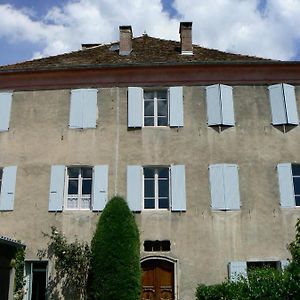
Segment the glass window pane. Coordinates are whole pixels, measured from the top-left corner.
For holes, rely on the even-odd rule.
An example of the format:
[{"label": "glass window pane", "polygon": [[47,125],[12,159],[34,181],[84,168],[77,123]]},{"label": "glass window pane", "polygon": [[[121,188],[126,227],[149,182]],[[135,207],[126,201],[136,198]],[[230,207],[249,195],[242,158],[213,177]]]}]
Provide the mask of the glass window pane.
[{"label": "glass window pane", "polygon": [[92,182],[92,180],[83,180],[82,183],[82,194],[91,194]]},{"label": "glass window pane", "polygon": [[168,180],[159,180],[159,197],[168,197],[169,195],[169,184]]},{"label": "glass window pane", "polygon": [[295,202],[296,206],[300,206],[300,196],[296,196],[295,198]]},{"label": "glass window pane", "polygon": [[78,197],[68,197],[67,206],[67,208],[74,209],[74,208],[78,208]]},{"label": "glass window pane", "polygon": [[293,180],[294,184],[294,191],[296,195],[300,195],[300,177],[296,177],[296,179],[294,176]]},{"label": "glass window pane", "polygon": [[150,179],[151,180],[147,179],[144,182],[144,197],[154,197],[155,195],[155,189],[154,180]]},{"label": "glass window pane", "polygon": [[3,169],[0,168],[0,179],[1,181],[3,174],[2,176],[3,172]]},{"label": "glass window pane", "polygon": [[144,99],[154,99],[154,92],[152,91],[144,91]]},{"label": "glass window pane", "polygon": [[158,177],[161,178],[168,178],[169,176],[169,168],[160,168],[158,172]]},{"label": "glass window pane", "polygon": [[159,100],[158,102],[157,100],[158,110],[158,116],[167,116],[168,112],[168,105],[167,101],[165,101]]},{"label": "glass window pane", "polygon": [[147,209],[154,209],[155,207],[155,200],[153,199],[144,199],[144,208]]},{"label": "glass window pane", "polygon": [[83,169],[82,167],[82,177],[85,178],[92,178],[92,168],[88,167],[84,167]]},{"label": "glass window pane", "polygon": [[144,116],[154,116],[154,101],[144,101]]},{"label": "glass window pane", "polygon": [[90,201],[91,197],[84,196],[83,198],[82,196],[81,203],[81,208],[84,209],[89,209],[90,207]]},{"label": "glass window pane", "polygon": [[159,208],[162,209],[168,209],[169,207],[169,199],[167,198],[159,198]]},{"label": "glass window pane", "polygon": [[154,117],[144,117],[144,126],[154,126]]},{"label": "glass window pane", "polygon": [[157,99],[167,99],[167,91],[165,90],[159,90],[161,91],[157,91]]},{"label": "glass window pane", "polygon": [[68,176],[71,178],[78,178],[80,170],[80,168],[78,167],[69,167],[68,170]]},{"label": "glass window pane", "polygon": [[295,175],[300,175],[300,164],[292,164],[292,174]]},{"label": "glass window pane", "polygon": [[168,124],[168,118],[166,117],[158,117],[158,126],[167,126]]},{"label": "glass window pane", "polygon": [[155,169],[153,168],[144,168],[144,177],[147,178],[154,178]]},{"label": "glass window pane", "polygon": [[71,179],[73,180],[69,180],[68,189],[68,194],[78,194],[78,180]]}]

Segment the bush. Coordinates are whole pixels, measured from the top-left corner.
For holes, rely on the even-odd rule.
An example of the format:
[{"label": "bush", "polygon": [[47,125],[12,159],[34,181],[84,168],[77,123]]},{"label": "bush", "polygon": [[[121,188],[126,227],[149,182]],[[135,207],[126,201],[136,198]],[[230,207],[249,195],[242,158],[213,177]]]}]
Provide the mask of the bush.
[{"label": "bush", "polygon": [[139,232],[133,215],[129,209],[124,199],[120,197],[114,197],[108,203],[102,213],[97,225],[96,231],[91,245],[92,254],[90,267],[88,291],[90,299],[111,300],[140,300],[141,284],[140,251]]}]

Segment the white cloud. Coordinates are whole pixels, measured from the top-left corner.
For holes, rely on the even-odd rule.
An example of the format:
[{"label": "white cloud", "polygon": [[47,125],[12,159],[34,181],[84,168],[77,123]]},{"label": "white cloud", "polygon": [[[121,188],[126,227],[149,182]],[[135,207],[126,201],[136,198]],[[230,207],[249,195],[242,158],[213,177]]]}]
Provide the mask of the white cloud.
[{"label": "white cloud", "polygon": [[21,45],[23,41],[45,45],[39,53],[35,53],[33,57],[47,56],[79,49],[81,43],[93,43],[100,42],[105,43],[118,40],[118,25],[132,25],[135,37],[142,34],[145,30],[150,36],[179,40],[178,30],[180,21],[193,21],[193,35],[194,43],[212,48],[239,53],[267,57],[277,59],[293,59],[297,53],[298,42],[300,38],[300,0],[268,0],[264,14],[258,10],[259,0],[216,0],[212,1],[202,0],[174,0],[174,6],[179,13],[181,20],[172,18],[163,10],[162,3],[158,0],[147,1],[143,0],[82,0],[67,2],[60,7],[52,7],[45,16],[41,16],[37,19],[32,11],[15,8],[9,4],[0,5],[0,37],[4,38],[13,43]]}]

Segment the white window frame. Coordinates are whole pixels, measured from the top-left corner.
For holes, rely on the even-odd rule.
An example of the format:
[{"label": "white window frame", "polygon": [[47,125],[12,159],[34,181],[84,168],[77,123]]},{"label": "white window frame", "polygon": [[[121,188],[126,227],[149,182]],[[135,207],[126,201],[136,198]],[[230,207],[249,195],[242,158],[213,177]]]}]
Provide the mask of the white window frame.
[{"label": "white window frame", "polygon": [[293,189],[294,199],[294,203],[295,207],[300,207],[300,204],[298,205],[297,206],[296,197],[300,196],[300,194],[296,194],[295,191],[294,177],[295,178],[300,178],[300,175],[294,175],[293,172],[293,166],[296,165],[300,167],[300,164],[294,163],[291,164],[292,179]]},{"label": "white window frame", "polygon": [[[143,185],[142,192],[142,209],[145,211],[167,211],[171,210],[171,173],[170,166],[143,166],[142,169],[142,187]],[[145,188],[145,183],[144,170],[145,168],[154,169],[155,169],[154,183],[155,193],[154,198],[155,203],[155,207],[153,208],[145,208],[145,194],[144,196]],[[160,169],[164,169],[162,168],[168,169],[168,186],[169,190],[168,197],[168,208],[159,208],[159,203],[158,186],[158,182],[159,182],[158,178],[158,174],[157,170]]]},{"label": "white window frame", "polygon": [[[82,184],[83,180],[82,173],[82,168],[90,168],[92,172],[91,174],[93,174],[93,167],[89,166],[83,166],[79,165],[81,166],[69,166],[65,167],[65,178],[64,197],[64,210],[84,210],[88,211],[92,210],[92,206],[93,188],[93,175],[91,175],[92,186],[91,187],[91,192],[89,202],[90,200],[89,208],[81,207],[83,198],[82,195]],[[68,193],[69,178],[68,171],[69,168],[79,168],[80,172],[78,178],[78,192],[77,197],[78,195],[77,202],[77,206],[76,208],[72,208],[68,207],[69,194]],[[77,194],[72,194],[75,195]]]},{"label": "white window frame", "polygon": [[[156,88],[151,89],[143,88],[143,103],[142,108],[143,112],[142,117],[143,118],[142,123],[143,125],[141,126],[146,128],[149,127],[169,127],[170,125],[170,95],[169,88],[165,88],[161,87],[163,88]],[[167,116],[167,125],[158,125],[158,102],[157,93],[160,91],[166,91],[167,97],[166,95],[167,105],[167,111],[168,109]],[[153,98],[154,104],[154,117],[153,115],[154,121],[154,125],[145,125],[145,98],[144,96],[145,92],[153,92],[154,94],[154,100]]]},{"label": "white window frame", "polygon": [[3,177],[3,168],[0,167],[0,196],[1,194],[2,187]]}]

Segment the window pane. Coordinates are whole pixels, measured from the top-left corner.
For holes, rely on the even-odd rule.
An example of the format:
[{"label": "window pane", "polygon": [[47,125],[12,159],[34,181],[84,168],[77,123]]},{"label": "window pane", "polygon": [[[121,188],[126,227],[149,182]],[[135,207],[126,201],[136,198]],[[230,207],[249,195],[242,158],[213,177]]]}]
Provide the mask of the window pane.
[{"label": "window pane", "polygon": [[155,195],[155,189],[154,180],[148,179],[143,182],[145,182],[144,187],[144,197],[154,197]]},{"label": "window pane", "polygon": [[294,191],[296,195],[300,195],[300,177],[295,177],[293,178],[294,186]]},{"label": "window pane", "polygon": [[68,169],[68,174],[70,178],[78,178],[80,169],[79,167],[71,167],[69,168]]},{"label": "window pane", "polygon": [[167,126],[168,124],[168,118],[166,117],[158,117],[158,126]]},{"label": "window pane", "polygon": [[2,176],[3,172],[3,169],[0,168],[0,179],[1,181],[3,174]]},{"label": "window pane", "polygon": [[144,115],[147,116],[154,116],[154,101],[144,101]]},{"label": "window pane", "polygon": [[68,194],[78,194],[78,180],[71,179],[73,180],[69,180],[68,190]]},{"label": "window pane", "polygon": [[168,197],[169,195],[169,184],[168,180],[159,180],[159,197]]},{"label": "window pane", "polygon": [[72,209],[73,208],[78,208],[78,197],[76,194],[74,197],[68,196],[67,207],[68,208]]},{"label": "window pane", "polygon": [[169,168],[160,168],[158,172],[158,177],[161,178],[168,178],[169,176]]},{"label": "window pane", "polygon": [[159,198],[159,208],[162,209],[168,209],[169,207],[169,199],[167,198]]},{"label": "window pane", "polygon": [[155,200],[153,199],[144,199],[144,208],[147,209],[154,209],[155,207]]},{"label": "window pane", "polygon": [[144,177],[147,178],[154,178],[154,170],[156,169],[152,168],[144,168]]},{"label": "window pane", "polygon": [[152,91],[144,91],[144,99],[154,99],[154,92]]},{"label": "window pane", "polygon": [[300,196],[295,196],[295,202],[296,206],[300,206]]},{"label": "window pane", "polygon": [[292,174],[295,175],[300,175],[300,164],[292,164]]},{"label": "window pane", "polygon": [[145,117],[144,120],[144,126],[154,126],[154,117]]},{"label": "window pane", "polygon": [[89,196],[87,196],[86,195],[82,197],[81,202],[81,208],[84,209],[89,209],[90,207],[90,202],[91,198],[90,194]]},{"label": "window pane", "polygon": [[82,185],[82,194],[91,194],[92,182],[92,180],[83,180]]},{"label": "window pane", "polygon": [[84,167],[83,169],[82,167],[82,177],[85,178],[92,178],[92,168],[88,167]]},{"label": "window pane", "polygon": [[167,101],[164,101],[160,100],[157,102],[158,108],[158,116],[167,116],[168,112],[168,108]]},{"label": "window pane", "polygon": [[157,91],[157,99],[167,99],[167,91],[165,90],[159,90],[161,91]]}]

